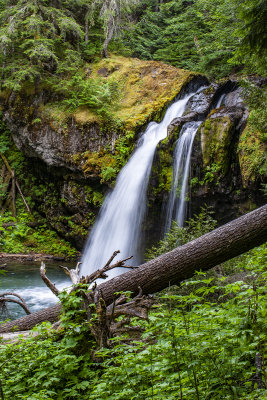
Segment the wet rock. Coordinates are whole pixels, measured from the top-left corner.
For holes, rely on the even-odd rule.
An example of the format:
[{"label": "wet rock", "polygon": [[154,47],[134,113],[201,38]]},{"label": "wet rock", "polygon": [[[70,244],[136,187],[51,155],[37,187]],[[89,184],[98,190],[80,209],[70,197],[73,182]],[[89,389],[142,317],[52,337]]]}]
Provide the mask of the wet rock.
[{"label": "wet rock", "polygon": [[233,141],[237,142],[240,133],[239,124],[243,116],[244,110],[243,108],[236,106],[231,107],[220,107],[219,109],[213,110],[202,124],[199,129],[201,137],[201,144],[204,167],[210,166],[213,170],[214,176],[221,177],[227,173],[231,157],[230,153],[233,149],[231,145]]},{"label": "wet rock", "polygon": [[196,112],[191,112],[186,115],[185,116],[173,119],[173,120],[170,125],[169,125],[167,130],[168,134],[168,138],[169,137],[175,132],[173,131],[180,131],[180,130],[185,123],[193,121],[197,121],[199,117],[199,114]]},{"label": "wet rock", "polygon": [[217,89],[218,89],[218,85],[214,84],[211,84],[208,88],[204,89],[198,93],[195,94],[188,102],[186,107],[185,114],[194,112],[203,117],[209,112],[214,97]]},{"label": "wet rock", "polygon": [[223,104],[227,107],[244,107],[244,101],[242,97],[242,90],[244,90],[240,87],[237,88],[237,89],[225,95],[225,96],[223,100]]}]

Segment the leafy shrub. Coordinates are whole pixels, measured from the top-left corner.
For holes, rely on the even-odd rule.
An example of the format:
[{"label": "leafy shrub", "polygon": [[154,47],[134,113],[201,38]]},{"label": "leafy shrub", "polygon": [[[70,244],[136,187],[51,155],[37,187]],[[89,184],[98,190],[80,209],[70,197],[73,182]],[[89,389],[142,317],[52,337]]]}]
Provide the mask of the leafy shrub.
[{"label": "leafy shrub", "polygon": [[71,80],[66,83],[66,88],[63,87],[63,90],[66,90],[66,97],[63,102],[72,110],[76,109],[83,106],[93,110],[97,114],[101,116],[106,119],[111,118],[111,107],[114,105],[118,95],[118,83],[114,81],[104,82],[100,79],[93,79],[84,77],[81,73],[76,73]]},{"label": "leafy shrub", "polygon": [[150,322],[141,322],[146,329],[142,341],[136,341],[130,345],[123,344],[120,338],[114,338],[114,349],[101,349],[92,357],[95,347],[87,327],[88,322],[84,322],[84,311],[81,307],[81,298],[74,293],[70,295],[62,294],[61,299],[63,303],[62,329],[57,332],[52,331],[49,325],[40,325],[38,338],[23,340],[15,344],[6,344],[0,348],[1,364],[0,377],[2,382],[5,399],[80,400],[142,400],[146,399],[163,400],[175,400],[179,399],[196,400],[220,399],[261,400],[266,399],[266,373],[264,368],[266,357],[266,310],[267,247],[263,246],[250,252],[240,264],[236,260],[236,271],[245,271],[246,277],[242,280],[237,281],[222,277],[218,280],[201,273],[181,284],[181,291],[174,294],[168,291],[160,295],[160,302],[150,314]]},{"label": "leafy shrub", "polygon": [[161,241],[146,252],[146,261],[154,258],[173,249],[207,233],[215,228],[217,223],[213,216],[214,212],[210,208],[206,206],[207,207],[202,207],[200,213],[194,216],[187,222],[185,227],[178,226],[177,222],[173,221],[172,226],[170,230]]},{"label": "leafy shrub", "polygon": [[27,213],[23,213],[18,214],[17,218],[12,217],[10,213],[6,212],[4,215],[0,215],[0,223],[1,251],[9,253],[28,253],[33,252],[50,254],[67,257],[72,257],[76,255],[76,250],[66,241],[59,238],[55,232],[50,230],[48,226],[44,224],[35,228],[32,228],[28,225],[31,220],[31,216]]}]

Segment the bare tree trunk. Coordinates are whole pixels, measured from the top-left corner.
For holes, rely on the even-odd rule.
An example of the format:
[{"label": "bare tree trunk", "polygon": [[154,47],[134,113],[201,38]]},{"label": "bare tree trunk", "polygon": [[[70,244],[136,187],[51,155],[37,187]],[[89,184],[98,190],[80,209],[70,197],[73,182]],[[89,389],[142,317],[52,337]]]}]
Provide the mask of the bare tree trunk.
[{"label": "bare tree trunk", "polygon": [[12,216],[15,217],[16,217],[16,189],[15,178],[15,174],[13,170],[11,171],[12,181],[11,193],[12,195]]},{"label": "bare tree trunk", "polygon": [[23,194],[21,190],[20,186],[15,178],[15,171],[11,169],[11,168],[6,158],[3,154],[0,153],[0,155],[12,179],[12,204],[13,216],[16,216],[15,201],[15,188],[16,186],[18,190],[26,207],[28,212],[31,214],[31,211]]},{"label": "bare tree trunk", "polygon": [[[192,241],[150,261],[132,270],[101,284],[99,288],[106,303],[108,306],[114,299],[114,292],[131,291],[136,295],[138,291],[140,286],[144,294],[154,293],[163,289],[170,285],[178,283],[193,276],[196,270],[200,270],[205,271],[227,260],[237,256],[251,249],[264,243],[267,239],[267,205],[262,207],[228,223]],[[56,305],[0,326],[0,332],[8,332],[12,330],[25,330],[30,329],[36,324],[46,320],[53,322],[57,319],[61,308],[60,304]]]},{"label": "bare tree trunk", "polygon": [[107,35],[104,42],[103,47],[102,54],[104,58],[108,58],[108,51],[107,53],[108,46],[113,36],[114,32],[114,25],[113,20],[111,17],[108,22]]}]

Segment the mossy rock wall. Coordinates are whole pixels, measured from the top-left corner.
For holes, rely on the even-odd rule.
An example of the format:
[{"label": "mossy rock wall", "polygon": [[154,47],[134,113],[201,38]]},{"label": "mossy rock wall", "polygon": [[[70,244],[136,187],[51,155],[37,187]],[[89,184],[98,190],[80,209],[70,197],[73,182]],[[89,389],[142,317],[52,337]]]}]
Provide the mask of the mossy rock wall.
[{"label": "mossy rock wall", "polygon": [[[83,107],[73,110],[67,109],[59,95],[46,88],[25,87],[20,93],[1,93],[1,101],[5,122],[11,133],[13,140],[23,156],[27,165],[20,173],[20,180],[23,191],[29,199],[34,212],[39,213],[58,234],[68,240],[77,248],[81,250],[106,193],[112,186],[118,173],[129,157],[141,132],[152,119],[160,120],[169,104],[178,96],[183,96],[186,91],[207,81],[204,76],[188,71],[181,70],[159,62],[129,59],[122,57],[113,56],[85,67],[89,79],[95,79],[102,83],[117,81],[121,90],[111,120],[107,120],[93,110]],[[170,167],[168,182],[170,186]]]},{"label": "mossy rock wall", "polygon": [[229,165],[229,156],[228,152],[232,137],[233,125],[228,115],[216,118],[207,118],[200,128],[202,151],[204,168],[212,164],[216,165],[218,170],[223,176],[227,172]]},{"label": "mossy rock wall", "polygon": [[239,140],[238,149],[238,155],[242,178],[242,182],[244,187],[248,187],[252,183],[259,182],[264,183],[264,176],[266,176],[267,166],[267,135],[255,129],[252,129],[249,124],[248,124],[242,133]]}]

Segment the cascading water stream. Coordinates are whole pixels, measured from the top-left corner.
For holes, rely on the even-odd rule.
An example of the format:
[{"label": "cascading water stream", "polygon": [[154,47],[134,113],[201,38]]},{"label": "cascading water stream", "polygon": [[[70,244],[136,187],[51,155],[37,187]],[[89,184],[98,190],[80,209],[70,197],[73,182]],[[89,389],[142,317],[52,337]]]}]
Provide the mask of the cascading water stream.
[{"label": "cascading water stream", "polygon": [[[114,190],[106,197],[97,220],[91,233],[82,256],[81,274],[86,275],[91,273],[97,269],[103,267],[115,250],[120,250],[120,260],[133,255],[131,262],[132,266],[140,263],[139,247],[141,236],[141,227],[144,217],[146,209],[146,194],[152,163],[155,150],[158,143],[167,136],[167,127],[173,119],[182,115],[185,109],[186,103],[193,94],[192,93],[175,102],[168,108],[161,123],[158,124],[154,122],[150,123],[140,140],[137,148],[126,165],[121,171],[118,176]],[[112,270],[108,276],[111,277],[125,271],[121,267],[118,271]]]},{"label": "cascading water stream", "polygon": [[214,109],[216,109],[220,107],[221,107],[222,104],[226,95],[224,92],[219,98],[216,104],[215,103]]},{"label": "cascading water stream", "polygon": [[196,122],[189,122],[184,125],[181,131],[181,133],[176,145],[174,155],[173,176],[172,187],[168,201],[167,207],[165,229],[165,233],[170,229],[173,219],[177,222],[179,226],[183,226],[186,212],[188,189],[188,182],[190,167],[190,160],[194,138],[198,128],[201,123],[200,121]]}]

